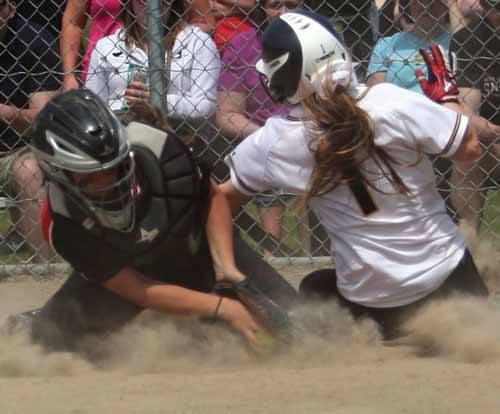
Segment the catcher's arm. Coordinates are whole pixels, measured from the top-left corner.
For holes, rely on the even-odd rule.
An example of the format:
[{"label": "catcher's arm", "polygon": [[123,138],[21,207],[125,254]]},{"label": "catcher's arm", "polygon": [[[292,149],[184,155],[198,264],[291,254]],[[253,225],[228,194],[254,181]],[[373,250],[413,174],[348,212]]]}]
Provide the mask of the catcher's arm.
[{"label": "catcher's arm", "polygon": [[219,286],[232,289],[253,314],[271,331],[275,332],[285,329],[288,324],[288,315],[283,309],[255,286],[251,279],[240,272],[235,263],[233,246],[232,217],[230,207],[226,196],[212,180],[211,185],[211,196],[206,227],[207,236],[213,260],[216,277]]}]

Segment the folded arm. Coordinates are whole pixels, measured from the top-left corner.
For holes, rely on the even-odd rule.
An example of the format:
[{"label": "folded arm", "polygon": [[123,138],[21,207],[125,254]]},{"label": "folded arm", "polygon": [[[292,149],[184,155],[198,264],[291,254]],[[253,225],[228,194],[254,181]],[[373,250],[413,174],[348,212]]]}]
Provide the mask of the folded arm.
[{"label": "folded arm", "polygon": [[57,92],[55,91],[45,91],[43,92],[36,92],[31,95],[28,108],[23,109],[15,107],[16,106],[5,104],[0,104],[0,119],[14,129],[15,129],[18,134],[23,135],[28,131],[31,126],[32,122],[38,113],[45,105]]},{"label": "folded arm", "polygon": [[65,11],[63,16],[60,43],[61,56],[63,64],[64,74],[64,90],[79,88],[79,84],[74,72],[78,64],[80,57],[80,49],[82,36],[87,20],[86,9],[87,11],[88,0],[68,0]]}]

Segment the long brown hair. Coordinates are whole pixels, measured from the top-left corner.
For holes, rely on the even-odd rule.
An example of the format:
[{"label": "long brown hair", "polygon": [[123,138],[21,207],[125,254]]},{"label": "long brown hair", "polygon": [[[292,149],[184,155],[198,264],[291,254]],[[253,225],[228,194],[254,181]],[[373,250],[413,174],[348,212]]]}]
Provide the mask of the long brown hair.
[{"label": "long brown hair", "polygon": [[343,87],[331,83],[324,86],[323,97],[316,93],[305,99],[304,105],[308,118],[312,120],[312,140],[309,148],[314,152],[315,164],[304,199],[305,206],[312,197],[323,195],[333,190],[341,184],[358,186],[362,184],[382,193],[373,183],[373,171],[370,171],[371,180],[367,175],[363,163],[369,158],[373,160],[378,168],[376,175],[386,177],[398,192],[407,195],[411,194],[391,164],[398,164],[384,149],[375,145],[374,140],[374,125],[369,115],[357,105],[357,101],[349,95]]},{"label": "long brown hair", "polygon": [[[121,0],[121,9],[119,17],[124,26],[125,40],[126,45],[130,48],[135,45],[136,46],[141,47],[146,40],[140,30],[138,21],[132,6],[132,0]],[[183,0],[174,0],[172,5],[170,15],[165,30],[165,47],[168,51],[172,49],[176,36],[184,27],[184,23],[187,16]]]}]

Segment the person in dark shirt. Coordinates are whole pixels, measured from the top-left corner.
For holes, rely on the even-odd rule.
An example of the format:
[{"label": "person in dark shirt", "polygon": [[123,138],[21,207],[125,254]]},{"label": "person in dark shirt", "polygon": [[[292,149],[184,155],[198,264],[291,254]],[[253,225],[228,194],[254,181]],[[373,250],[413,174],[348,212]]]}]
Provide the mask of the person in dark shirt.
[{"label": "person in dark shirt", "polygon": [[[487,119],[495,125],[500,125],[500,0],[480,0],[485,12],[485,16],[474,21],[453,35],[450,47],[451,51],[456,54],[456,77],[460,92],[461,107],[465,113],[470,115],[478,114]],[[453,193],[452,200],[461,218],[470,225],[473,232],[478,232],[487,194],[489,188],[498,188],[500,181],[500,171],[498,160],[500,160],[500,140],[495,144],[484,148],[484,154],[480,161],[473,164],[462,165],[456,168],[452,176],[452,181],[458,190]]]},{"label": "person in dark shirt", "polygon": [[26,237],[38,254],[33,259],[46,259],[50,253],[47,245],[42,241],[40,233],[34,229],[34,224],[38,222],[39,210],[38,202],[42,185],[42,177],[35,161],[26,147],[26,140],[32,120],[43,106],[49,101],[61,85],[61,70],[59,57],[50,46],[53,42],[53,36],[46,30],[35,24],[27,22],[16,14],[16,4],[11,0],[0,0],[0,184],[9,197],[19,199],[19,210],[23,213],[13,218],[21,234]]},{"label": "person in dark shirt", "polygon": [[216,282],[228,283],[243,301],[252,297],[240,295],[239,286],[252,286],[267,303],[267,308],[286,309],[298,298],[296,292],[277,272],[242,241],[237,238],[233,249],[231,213],[226,199],[203,165],[198,163],[189,148],[170,130],[154,128],[146,124],[133,121],[125,128],[101,99],[88,90],[72,90],[57,96],[44,108],[35,121],[31,146],[47,181],[47,196],[42,213],[42,226],[45,237],[59,254],[72,265],[74,270],[65,283],[33,318],[32,331],[33,339],[53,350],[77,350],[85,335],[109,333],[125,324],[145,308],[171,314],[190,314],[224,320],[252,344],[259,346],[255,334],[267,323],[258,312],[258,304],[246,303],[248,308],[234,297],[223,296],[214,290]]},{"label": "person in dark shirt", "polygon": [[357,69],[357,74],[360,79],[364,79],[374,43],[374,35],[372,27],[374,26],[372,11],[375,6],[375,2],[371,0],[352,0],[348,1],[340,0],[312,0],[312,9],[329,18],[334,24],[337,30],[341,32],[344,40],[347,46],[351,51],[354,60],[360,63]]},{"label": "person in dark shirt", "polygon": [[66,0],[15,0],[17,7],[17,16],[21,17],[26,22],[34,23],[50,31],[54,37],[54,46],[58,48],[57,41],[61,31],[62,19],[66,3]]},{"label": "person in dark shirt", "polygon": [[500,124],[500,0],[480,0],[485,12],[485,16],[476,20],[453,35],[450,49],[456,54],[457,60],[456,76],[458,84],[462,91],[464,104],[472,110],[478,112],[484,117],[495,124]]}]

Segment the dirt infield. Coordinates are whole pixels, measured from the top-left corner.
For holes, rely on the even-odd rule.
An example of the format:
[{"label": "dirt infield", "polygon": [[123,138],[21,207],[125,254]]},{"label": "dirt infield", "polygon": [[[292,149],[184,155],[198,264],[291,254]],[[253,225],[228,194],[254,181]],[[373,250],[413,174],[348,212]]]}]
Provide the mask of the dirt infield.
[{"label": "dirt infield", "polygon": [[[172,321],[159,320],[146,314],[122,332],[104,341],[90,342],[85,345],[108,356],[92,364],[78,356],[67,354],[44,355],[37,347],[30,345],[21,333],[12,337],[0,336],[0,414],[165,413],[263,413],[337,413],[341,414],[370,413],[498,413],[500,409],[500,308],[494,298],[487,302],[464,299],[432,304],[407,325],[412,334],[405,343],[395,347],[383,346],[373,324],[367,321],[358,325],[334,304],[301,311],[306,324],[316,324],[321,335],[306,338],[289,349],[273,356],[252,355],[225,327],[196,324],[195,329],[187,329],[183,320]],[[62,281],[36,282],[28,278],[18,278],[0,283],[0,324],[7,315],[39,306]],[[478,258],[491,286],[496,291],[496,264]],[[295,284],[310,266],[294,266],[293,269],[281,269]],[[201,336],[209,339],[201,342],[192,338]],[[484,255],[493,258],[492,252],[486,249]]]}]

